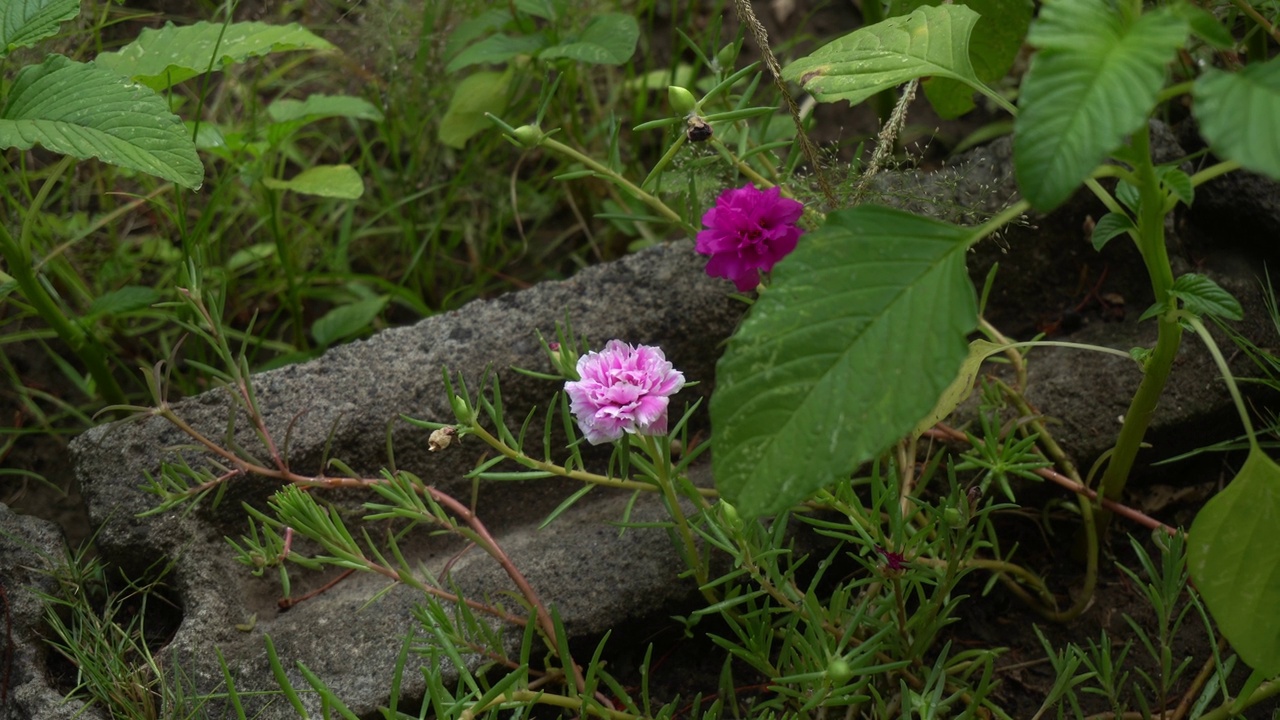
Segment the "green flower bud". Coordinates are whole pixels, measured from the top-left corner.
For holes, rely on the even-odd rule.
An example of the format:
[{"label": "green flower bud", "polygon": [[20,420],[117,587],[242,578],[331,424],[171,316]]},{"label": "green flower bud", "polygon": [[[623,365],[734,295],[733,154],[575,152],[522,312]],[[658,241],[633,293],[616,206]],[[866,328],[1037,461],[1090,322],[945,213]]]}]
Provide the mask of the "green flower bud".
[{"label": "green flower bud", "polygon": [[457,395],[450,397],[450,402],[456,418],[461,425],[470,426],[473,422],[475,418],[475,414],[465,399]]},{"label": "green flower bud", "polygon": [[835,687],[840,687],[846,684],[853,676],[853,669],[847,661],[842,658],[834,658],[829,662],[826,674],[828,681]]},{"label": "green flower bud", "polygon": [[742,521],[735,507],[721,498],[717,504],[720,510],[720,514],[726,525],[728,527],[734,530],[739,530],[742,526]]},{"label": "green flower bud", "polygon": [[543,132],[536,125],[528,124],[515,129],[512,134],[515,139],[523,146],[527,148],[531,148],[537,146],[545,136]]},{"label": "green flower bud", "polygon": [[734,41],[725,46],[716,54],[715,59],[722,71],[730,71],[734,67],[740,49],[740,45]]},{"label": "green flower bud", "polygon": [[963,528],[967,523],[967,518],[962,511],[954,507],[948,507],[943,512],[943,517],[944,521],[951,529],[958,530]]},{"label": "green flower bud", "polygon": [[673,85],[668,87],[668,95],[670,105],[675,112],[680,115],[687,115],[695,111],[697,101],[691,92],[683,87]]}]

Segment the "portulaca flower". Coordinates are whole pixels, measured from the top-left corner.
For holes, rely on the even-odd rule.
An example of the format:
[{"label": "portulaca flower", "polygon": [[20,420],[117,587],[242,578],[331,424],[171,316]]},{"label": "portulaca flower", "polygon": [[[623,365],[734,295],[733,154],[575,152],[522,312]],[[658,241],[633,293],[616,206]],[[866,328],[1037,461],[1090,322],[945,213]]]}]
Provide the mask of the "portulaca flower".
[{"label": "portulaca flower", "polygon": [[566,382],[565,390],[570,400],[570,409],[586,439],[593,445],[620,440],[624,434],[659,435],[666,433],[668,424],[668,399],[685,385],[683,373],[675,370],[660,348],[642,345],[632,346],[617,339],[609,341],[601,352],[589,352],[578,360],[576,367],[580,380]]}]

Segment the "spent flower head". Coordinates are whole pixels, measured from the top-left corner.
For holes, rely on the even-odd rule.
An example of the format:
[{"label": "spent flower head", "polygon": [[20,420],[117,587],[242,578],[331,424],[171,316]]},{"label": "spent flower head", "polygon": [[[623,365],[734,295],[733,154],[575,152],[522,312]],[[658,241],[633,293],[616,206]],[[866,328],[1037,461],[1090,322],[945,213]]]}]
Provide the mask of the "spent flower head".
[{"label": "spent flower head", "polygon": [[570,401],[570,408],[586,438],[593,445],[618,440],[625,434],[661,435],[667,431],[669,396],[679,391],[685,384],[684,374],[675,370],[660,348],[642,345],[632,346],[619,340],[610,340],[601,352],[589,352],[579,359],[576,367],[580,380],[566,382],[565,389]]},{"label": "spent flower head", "polygon": [[707,228],[696,235],[696,249],[698,253],[710,256],[706,269],[707,275],[731,279],[739,291],[748,292],[758,284],[758,271],[769,271],[780,260],[795,249],[798,239],[803,232],[796,224],[803,212],[803,203],[782,196],[778,186],[759,191],[752,183],[740,188],[726,190],[717,198],[715,206],[703,214],[702,223]]}]

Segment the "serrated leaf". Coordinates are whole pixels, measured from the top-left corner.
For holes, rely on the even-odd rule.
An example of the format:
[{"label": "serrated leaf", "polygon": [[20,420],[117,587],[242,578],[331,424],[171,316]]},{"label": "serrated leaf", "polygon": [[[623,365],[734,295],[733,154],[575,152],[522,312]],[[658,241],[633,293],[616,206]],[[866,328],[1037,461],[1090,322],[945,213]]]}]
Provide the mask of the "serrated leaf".
[{"label": "serrated leaf", "polygon": [[864,205],[830,214],[823,227],[804,236],[795,252],[776,266],[771,287],[763,293],[717,365],[717,388],[709,405],[717,444],[712,466],[720,492],[747,517],[779,512],[846,475],[913,429],[955,377],[969,350],[965,335],[977,325],[976,293],[965,271],[964,255],[973,231],[885,207]]},{"label": "serrated leaf", "polygon": [[309,195],[350,200],[358,199],[363,194],[364,184],[358,172],[348,164],[322,165],[304,170],[288,181],[274,178],[263,178],[263,184],[270,189],[291,191]]},{"label": "serrated leaf", "polygon": [[1239,302],[1228,292],[1211,279],[1203,275],[1189,273],[1176,278],[1170,290],[1170,294],[1181,300],[1185,308],[1198,316],[1213,316],[1237,321],[1243,319],[1243,309]]},{"label": "serrated leaf", "polygon": [[463,50],[447,64],[446,71],[451,73],[470,66],[485,63],[503,63],[522,55],[531,55],[548,44],[544,35],[519,36],[495,35],[485,38]]},{"label": "serrated leaf", "polygon": [[1046,2],[1027,39],[1039,48],[1023,81],[1015,126],[1014,157],[1017,180],[1024,197],[1037,209],[1049,210],[1061,204],[1124,138],[1144,125],[1165,79],[1165,67],[1187,36],[1187,22],[1167,8],[1156,8],[1131,21],[1104,0],[1054,0]]},{"label": "serrated leaf", "polygon": [[1251,64],[1239,72],[1229,73],[1210,68],[1194,83],[1192,94],[1194,100],[1193,113],[1199,122],[1201,133],[1215,153],[1223,158],[1236,161],[1245,168],[1280,180],[1280,58],[1274,58],[1266,62]]},{"label": "serrated leaf", "polygon": [[1222,634],[1226,637],[1242,660],[1268,678],[1280,674],[1280,615],[1275,611],[1280,605],[1280,466],[1255,447],[1236,477],[1201,509],[1191,526],[1187,551],[1188,570]]},{"label": "serrated leaf", "polygon": [[0,7],[0,60],[17,48],[33,46],[41,40],[56,34],[60,23],[76,18],[80,10],[79,0],[6,0]]},{"label": "serrated leaf", "polygon": [[98,54],[95,62],[100,66],[159,91],[208,71],[221,71],[224,67],[255,57],[283,51],[333,51],[333,45],[296,23],[280,26],[257,22],[242,22],[226,25],[202,21],[189,26],[175,26],[170,22],[160,29],[143,28],[137,39],[117,51]]},{"label": "serrated leaf", "polygon": [[111,315],[133,311],[148,307],[160,301],[163,297],[161,293],[153,288],[140,286],[126,286],[104,294],[95,299],[85,313],[85,318],[90,318],[102,315]]},{"label": "serrated leaf", "polygon": [[1092,233],[1091,240],[1094,249],[1099,251],[1103,249],[1107,242],[1117,236],[1132,230],[1136,227],[1128,214],[1109,212],[1104,215],[1096,222]]},{"label": "serrated leaf", "polygon": [[482,131],[493,127],[485,119],[485,114],[501,115],[506,106],[512,73],[509,68],[506,72],[476,72],[468,76],[457,86],[439,126],[438,135],[441,142],[450,147],[462,149],[470,138]]},{"label": "serrated leaf", "polygon": [[963,5],[922,6],[909,15],[890,18],[874,25],[857,30],[822,47],[812,54],[786,66],[782,73],[784,79],[798,82],[819,101],[828,102],[843,100],[856,104],[878,92],[924,76],[953,78],[980,89],[981,83],[976,77],[969,58],[969,37],[978,18],[976,13]]},{"label": "serrated leaf", "polygon": [[358,301],[334,308],[313,323],[311,333],[318,345],[328,346],[336,342],[362,333],[369,329],[373,321],[388,303],[389,297],[385,295]]},{"label": "serrated leaf", "polygon": [[379,122],[384,119],[383,113],[376,107],[362,98],[344,95],[332,95],[314,94],[304,100],[286,99],[277,100],[268,107],[268,114],[274,122],[287,122],[299,120],[311,120],[333,117],[341,117]]},{"label": "serrated leaf", "polygon": [[[989,85],[998,82],[1007,74],[1023,44],[1033,13],[1031,0],[965,0],[962,4],[977,12],[979,16],[969,39],[970,58],[976,79]],[[937,113],[944,119],[956,118],[975,107],[973,99],[974,89],[967,84],[948,78],[931,76],[921,84],[925,94]],[[910,0],[892,3],[892,15],[905,14],[925,5],[938,6],[942,0]]]},{"label": "serrated leaf", "polygon": [[147,173],[192,189],[200,188],[204,170],[182,121],[168,110],[166,102],[151,90],[129,83],[114,73],[90,64],[80,63],[52,54],[42,64],[24,67],[17,76],[0,111],[0,146],[25,150],[38,144],[52,151],[82,159],[95,158],[108,163]]},{"label": "serrated leaf", "polygon": [[1172,194],[1186,206],[1190,207],[1194,200],[1194,186],[1189,176],[1181,170],[1175,167],[1167,167],[1160,170],[1159,179]]},{"label": "serrated leaf", "polygon": [[576,40],[552,46],[537,54],[540,59],[566,58],[588,63],[604,65],[620,65],[628,61],[634,53],[639,37],[639,26],[634,16],[620,13],[603,13],[594,16]]}]

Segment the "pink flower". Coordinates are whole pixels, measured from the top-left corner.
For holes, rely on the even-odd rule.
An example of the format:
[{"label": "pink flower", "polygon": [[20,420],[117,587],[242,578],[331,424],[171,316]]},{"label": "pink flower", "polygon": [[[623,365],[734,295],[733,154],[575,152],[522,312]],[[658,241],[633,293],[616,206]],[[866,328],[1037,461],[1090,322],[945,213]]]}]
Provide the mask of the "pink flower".
[{"label": "pink flower", "polygon": [[611,340],[600,353],[590,352],[578,359],[576,367],[580,380],[566,382],[565,390],[570,399],[570,407],[583,433],[591,444],[595,445],[620,439],[624,433],[658,435],[667,432],[668,397],[682,389],[685,382],[683,374],[675,370],[659,348],[642,345],[634,347],[619,340]]},{"label": "pink flower", "polygon": [[778,186],[762,191],[749,184],[741,188],[725,190],[717,199],[715,207],[708,210],[701,219],[706,229],[696,235],[696,249],[698,253],[710,256],[706,269],[708,275],[732,280],[740,292],[748,292],[758,284],[758,271],[769,271],[781,259],[794,250],[803,231],[795,225],[803,211],[803,203],[781,196]]}]

